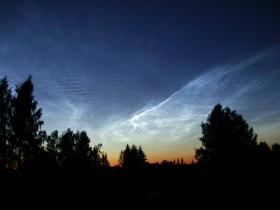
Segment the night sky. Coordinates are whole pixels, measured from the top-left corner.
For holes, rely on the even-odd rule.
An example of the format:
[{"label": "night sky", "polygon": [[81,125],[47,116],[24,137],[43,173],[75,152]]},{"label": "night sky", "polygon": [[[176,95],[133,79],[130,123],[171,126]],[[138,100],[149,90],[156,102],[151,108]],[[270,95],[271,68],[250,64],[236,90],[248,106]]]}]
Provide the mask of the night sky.
[{"label": "night sky", "polygon": [[7,76],[13,87],[31,74],[35,85],[35,96],[43,110],[44,129],[50,132],[56,128],[61,132],[68,128],[86,130],[91,138],[93,144],[102,143],[112,164],[116,163],[120,151],[126,143],[142,145],[150,162],[182,157],[190,161],[194,154],[194,148],[200,146],[198,139],[201,135],[200,125],[207,117],[214,105],[218,103],[236,110],[245,117],[258,135],[258,141],[280,142],[280,4],[275,1],[222,1],[130,0],[125,1],[111,0],[96,1],[70,0],[6,1],[0,0],[0,77]]}]

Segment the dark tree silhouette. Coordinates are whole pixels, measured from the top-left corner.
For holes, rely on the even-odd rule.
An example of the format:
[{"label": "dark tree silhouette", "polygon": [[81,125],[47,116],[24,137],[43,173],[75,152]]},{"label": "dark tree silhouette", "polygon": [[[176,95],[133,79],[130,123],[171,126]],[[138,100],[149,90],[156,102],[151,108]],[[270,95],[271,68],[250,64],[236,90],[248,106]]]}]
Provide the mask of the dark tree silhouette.
[{"label": "dark tree silhouette", "polygon": [[107,157],[107,153],[101,152],[101,159],[100,166],[103,167],[109,167],[110,165],[110,164]]},{"label": "dark tree silhouette", "polygon": [[59,153],[59,164],[63,166],[65,168],[71,168],[73,164],[75,155],[75,143],[74,134],[72,130],[70,129],[68,129],[61,135],[60,140],[58,145]]},{"label": "dark tree silhouette", "polygon": [[75,135],[75,158],[77,166],[81,168],[90,168],[92,164],[92,160],[90,155],[91,153],[91,148],[89,144],[90,142],[90,140],[85,131],[81,131],[83,132],[77,132]]},{"label": "dark tree silhouette", "polygon": [[279,153],[280,155],[280,144],[276,143],[275,143],[273,144],[272,145],[272,152]]},{"label": "dark tree silhouette", "polygon": [[143,167],[147,162],[146,162],[147,160],[146,155],[143,150],[141,146],[139,146],[137,150],[138,152],[138,156],[137,161],[139,165],[139,167]]},{"label": "dark tree silhouette", "polygon": [[260,155],[261,156],[269,156],[271,151],[271,150],[267,144],[266,142],[260,142],[258,145],[258,152]]},{"label": "dark tree silhouette", "polygon": [[4,169],[4,168],[8,167],[8,162],[10,162],[12,157],[13,157],[13,152],[12,131],[11,121],[12,111],[12,96],[11,91],[8,84],[7,78],[5,76],[0,82],[0,169]]},{"label": "dark tree silhouette", "polygon": [[147,164],[146,160],[147,160],[145,153],[143,151],[141,146],[138,147],[138,148],[134,145],[131,146],[131,147],[127,144],[124,150],[120,152],[119,162],[121,167],[128,168],[139,168],[143,167]]},{"label": "dark tree silhouette", "polygon": [[257,150],[256,157],[255,161],[257,161],[258,167],[264,169],[265,171],[271,162],[271,150],[269,146],[268,146],[266,142],[260,142],[257,146]]},{"label": "dark tree silhouette", "polygon": [[227,107],[223,108],[219,103],[213,109],[206,122],[202,123],[202,132],[203,136],[199,139],[202,143],[202,147],[196,150],[196,158],[199,162],[220,164],[239,163],[246,160],[251,156],[257,144],[257,136],[249,126],[242,116],[231,110]]},{"label": "dark tree silhouette", "polygon": [[272,158],[274,163],[278,166],[280,163],[280,145],[279,143],[275,143],[273,144],[272,145],[272,149],[271,147],[272,154]]},{"label": "dark tree silhouette", "polygon": [[161,165],[164,166],[174,166],[174,164],[175,166],[174,161],[163,160],[162,162],[161,160]]},{"label": "dark tree silhouette", "polygon": [[47,143],[48,139],[48,135],[46,131],[44,130],[40,130],[38,133],[37,139],[40,145],[42,145],[46,143]]},{"label": "dark tree silhouette", "polygon": [[25,161],[25,162],[30,161],[35,158],[37,152],[40,148],[41,144],[38,140],[38,133],[43,123],[41,119],[42,114],[42,110],[37,108],[37,102],[34,98],[33,93],[33,85],[31,76],[29,76],[28,79],[16,88],[16,92],[17,94],[14,100],[13,109],[13,117],[12,121],[16,147],[17,161],[18,167],[22,167],[22,162]]},{"label": "dark tree silhouette", "polygon": [[46,150],[50,158],[56,160],[58,155],[58,146],[59,140],[58,131],[57,130],[53,131],[47,138],[46,145]]},{"label": "dark tree silhouette", "polygon": [[[105,166],[109,166],[109,162],[107,158],[107,154],[101,151],[102,144],[97,145],[92,148],[90,145],[90,139],[85,131],[83,131],[74,133],[71,129],[67,129],[67,131],[62,134],[60,138],[59,142],[57,146],[58,150],[58,161],[60,165],[64,168],[72,168],[87,169]],[[51,144],[46,148],[50,147],[53,148],[53,143],[49,143]],[[55,138],[57,137],[57,133],[55,133]]]},{"label": "dark tree silhouette", "polygon": [[51,134],[47,136],[45,148],[46,154],[46,167],[51,170],[52,169],[54,169],[58,167],[58,148],[59,140],[58,131],[56,130],[51,133]]},{"label": "dark tree silhouette", "polygon": [[93,167],[108,167],[110,165],[108,160],[107,158],[107,154],[102,151],[101,152],[102,144],[97,144],[99,145],[95,145],[91,150],[91,156]]},{"label": "dark tree silhouette", "polygon": [[102,144],[97,144],[99,145],[95,145],[92,149],[90,153],[91,158],[93,162],[92,163],[93,167],[97,167],[100,166],[100,156]]},{"label": "dark tree silhouette", "polygon": [[124,150],[125,151],[121,150],[120,154],[119,161],[120,166],[125,167],[125,168],[128,167],[130,159],[129,155],[130,153],[130,146],[127,144]]}]

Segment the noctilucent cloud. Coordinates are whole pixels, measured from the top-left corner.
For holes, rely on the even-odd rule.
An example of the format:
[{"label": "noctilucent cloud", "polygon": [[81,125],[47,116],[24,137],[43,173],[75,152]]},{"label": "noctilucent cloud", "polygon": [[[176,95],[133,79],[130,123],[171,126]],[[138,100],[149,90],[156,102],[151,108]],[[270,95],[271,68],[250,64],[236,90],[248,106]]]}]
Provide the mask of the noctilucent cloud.
[{"label": "noctilucent cloud", "polygon": [[68,128],[86,130],[91,138],[93,144],[102,143],[113,165],[117,162],[119,153],[126,143],[142,145],[150,161],[158,161],[183,157],[187,160],[193,159],[194,148],[201,146],[198,140],[201,134],[200,123],[205,120],[213,107],[217,102],[236,110],[243,115],[254,128],[259,140],[271,143],[280,141],[280,91],[280,5],[275,1],[251,2],[239,1],[210,3],[198,1],[139,0],[131,1],[44,1],[0,1],[0,77],[7,76],[13,88],[31,73],[35,86],[35,95],[43,112],[44,128],[49,132],[57,128],[60,132]]}]

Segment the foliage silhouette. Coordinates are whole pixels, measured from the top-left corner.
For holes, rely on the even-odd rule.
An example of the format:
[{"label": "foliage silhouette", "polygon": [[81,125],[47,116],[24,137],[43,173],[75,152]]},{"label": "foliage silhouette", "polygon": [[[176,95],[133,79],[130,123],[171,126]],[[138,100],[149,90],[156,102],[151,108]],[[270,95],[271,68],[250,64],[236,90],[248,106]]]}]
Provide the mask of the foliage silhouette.
[{"label": "foliage silhouette", "polygon": [[133,145],[131,147],[127,144],[124,150],[120,152],[119,162],[121,167],[128,168],[141,168],[145,166],[147,162],[145,161],[147,160],[146,155],[143,151],[142,147],[141,146],[135,147],[137,146]]},{"label": "foliage silhouette", "polygon": [[37,102],[34,98],[33,93],[33,85],[31,76],[29,76],[26,81],[25,81],[16,88],[16,92],[17,94],[13,101],[13,114],[12,121],[15,141],[16,147],[15,149],[17,158],[17,167],[20,168],[22,167],[22,163],[26,163],[35,159],[39,152],[42,143],[38,141],[38,134],[39,130],[43,124],[43,120],[41,122],[42,110],[37,108]]},{"label": "foliage silhouette", "polygon": [[92,168],[101,167],[105,167],[109,166],[109,162],[107,158],[107,154],[101,151],[102,144],[97,145],[92,148],[89,143],[90,143],[90,139],[85,131],[83,131],[74,133],[71,129],[67,129],[67,131],[62,134],[59,141],[58,146],[57,144],[58,150],[58,160],[60,165],[64,168],[78,168],[83,170]]},{"label": "foliage silhouette", "polygon": [[58,153],[59,155],[58,148],[59,140],[58,131],[56,130],[51,133],[51,134],[47,136],[46,143],[46,148],[45,148],[47,155],[47,167],[49,168],[56,169],[54,168],[58,167]]},{"label": "foliage silhouette", "polygon": [[71,167],[72,164],[73,166],[74,158],[74,154],[75,150],[74,145],[74,134],[72,130],[68,129],[61,135],[60,140],[58,146],[60,152],[59,153],[59,164],[63,166],[65,168]]},{"label": "foliage silhouette", "polygon": [[91,156],[93,163],[93,167],[108,167],[110,165],[108,160],[107,158],[107,154],[105,152],[101,151],[102,145],[103,144],[97,144],[99,145],[95,145],[91,150]]},{"label": "foliage silhouette", "polygon": [[208,115],[207,121],[201,124],[203,136],[199,139],[202,143],[202,147],[196,150],[196,159],[201,163],[205,163],[223,165],[231,164],[236,163],[240,164],[249,158],[252,157],[253,153],[256,149],[257,143],[257,135],[253,132],[253,128],[249,127],[249,126],[242,116],[231,110],[227,107],[223,108],[219,103],[213,109],[209,116]]},{"label": "foliage silhouette", "polygon": [[272,155],[272,162],[277,166],[279,166],[280,164],[280,145],[279,143],[275,143],[273,144],[272,145],[272,149],[271,147]]},{"label": "foliage silhouette", "polygon": [[12,159],[14,156],[12,136],[13,135],[12,130],[11,124],[12,112],[12,97],[11,90],[9,87],[8,81],[6,77],[0,81],[0,135],[0,170],[2,170],[8,167],[7,163],[12,161]]}]

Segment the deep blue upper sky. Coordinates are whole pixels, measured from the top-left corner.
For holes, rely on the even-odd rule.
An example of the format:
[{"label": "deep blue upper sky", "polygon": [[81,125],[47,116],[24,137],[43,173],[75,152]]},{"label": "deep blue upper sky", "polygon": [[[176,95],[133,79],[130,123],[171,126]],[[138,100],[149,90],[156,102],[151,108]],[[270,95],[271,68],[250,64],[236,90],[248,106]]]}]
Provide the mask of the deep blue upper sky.
[{"label": "deep blue upper sky", "polygon": [[162,156],[172,156],[176,151],[181,157],[194,149],[199,143],[197,139],[200,134],[200,122],[204,120],[214,104],[220,102],[242,113],[255,128],[260,140],[275,141],[280,137],[279,89],[280,53],[280,3],[273,1],[183,1],[170,0],[96,1],[76,0],[6,1],[0,0],[0,77],[7,75],[12,86],[24,80],[28,74],[32,74],[35,85],[35,94],[44,113],[45,128],[49,131],[56,129],[61,131],[69,127],[76,129],[86,129],[95,142],[102,142],[113,159],[126,142],[142,144],[149,154],[154,154],[154,159],[158,159]]}]

